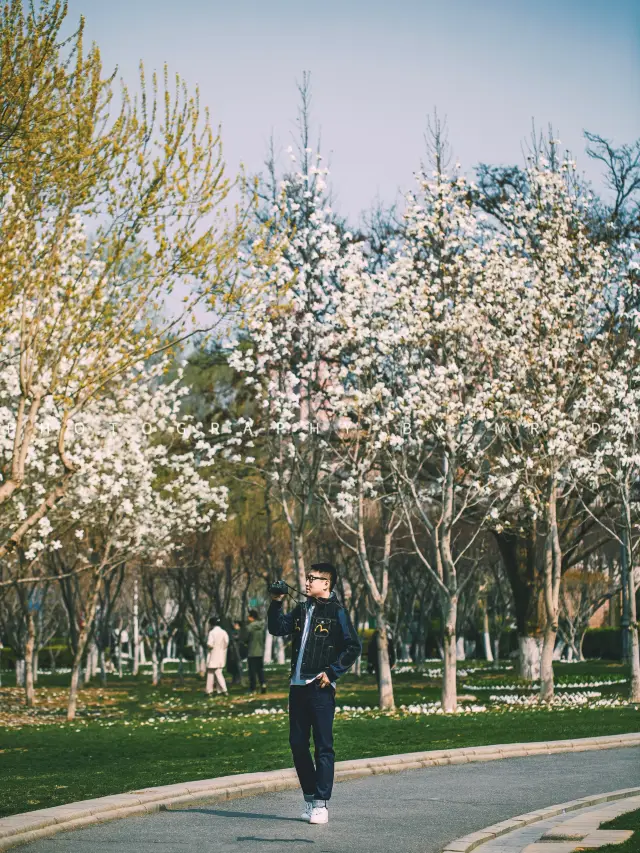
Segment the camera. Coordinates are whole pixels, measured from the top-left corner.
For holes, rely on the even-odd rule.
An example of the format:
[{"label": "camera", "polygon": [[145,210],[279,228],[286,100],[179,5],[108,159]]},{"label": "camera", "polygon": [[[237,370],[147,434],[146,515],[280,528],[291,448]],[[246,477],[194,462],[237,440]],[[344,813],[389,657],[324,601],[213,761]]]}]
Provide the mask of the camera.
[{"label": "camera", "polygon": [[288,593],[288,586],[285,581],[279,580],[275,582],[270,584],[268,588],[268,592],[272,595],[282,595]]}]

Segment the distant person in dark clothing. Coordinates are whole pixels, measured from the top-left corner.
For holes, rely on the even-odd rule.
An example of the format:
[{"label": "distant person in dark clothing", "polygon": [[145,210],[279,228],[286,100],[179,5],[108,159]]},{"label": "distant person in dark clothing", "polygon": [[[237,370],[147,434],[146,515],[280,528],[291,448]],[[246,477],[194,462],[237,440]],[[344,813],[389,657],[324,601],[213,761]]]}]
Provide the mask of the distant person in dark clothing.
[{"label": "distant person in dark clothing", "polygon": [[249,691],[254,693],[258,682],[260,683],[262,693],[266,693],[266,685],[263,666],[265,646],[265,621],[259,618],[258,610],[252,609],[248,615],[248,625],[245,631],[245,641],[247,645],[247,657],[250,683]]},{"label": "distant person in dark clothing", "polygon": [[[368,645],[367,653],[368,659],[368,673],[375,673],[376,679],[378,686],[380,682],[379,673],[379,666],[378,645],[379,631],[375,630]],[[390,668],[395,667],[396,657],[395,648],[392,634],[389,628],[387,630],[388,651]]]},{"label": "distant person in dark clothing", "polygon": [[240,684],[242,680],[242,664],[241,641],[241,632],[240,623],[235,621],[229,634],[230,638],[226,669],[232,676],[232,684]]}]

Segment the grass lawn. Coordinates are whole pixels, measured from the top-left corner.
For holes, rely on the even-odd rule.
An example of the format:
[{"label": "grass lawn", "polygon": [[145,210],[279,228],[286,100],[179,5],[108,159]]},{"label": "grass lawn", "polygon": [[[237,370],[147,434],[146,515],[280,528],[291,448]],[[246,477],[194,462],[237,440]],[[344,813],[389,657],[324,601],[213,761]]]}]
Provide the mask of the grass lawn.
[{"label": "grass lawn", "polygon": [[634,830],[634,834],[626,842],[616,845],[609,845],[598,849],[602,851],[606,853],[640,853],[640,810],[636,810],[619,816],[611,821],[601,824],[600,829]]},{"label": "grass lawn", "polygon": [[[205,699],[202,680],[189,675],[181,685],[174,675],[167,676],[159,687],[152,688],[147,677],[111,677],[107,688],[94,683],[81,692],[78,719],[72,724],[64,720],[67,676],[40,676],[37,708],[26,713],[22,705],[22,692],[8,685],[0,689],[0,816],[140,788],[223,775],[292,766],[288,743],[287,713],[253,714],[261,708],[287,710],[287,671],[282,667],[267,673],[269,693],[250,697],[239,687],[233,687],[229,699]],[[394,717],[376,712],[377,690],[372,676],[348,676],[338,684],[337,705],[355,708],[335,716],[335,743],[338,760],[439,748],[624,733],[640,730],[640,715],[634,707],[533,709],[492,706],[485,712],[446,716],[399,711]],[[397,674],[394,679],[396,706],[435,702],[439,696],[438,678],[416,671]],[[560,665],[556,671],[560,681],[616,679],[625,675],[622,665],[600,664]],[[518,685],[513,673],[468,665],[470,670],[458,680],[460,694],[470,694],[464,684]],[[596,687],[603,696],[625,696],[628,683]],[[490,696],[475,692],[477,703],[486,703]]]}]

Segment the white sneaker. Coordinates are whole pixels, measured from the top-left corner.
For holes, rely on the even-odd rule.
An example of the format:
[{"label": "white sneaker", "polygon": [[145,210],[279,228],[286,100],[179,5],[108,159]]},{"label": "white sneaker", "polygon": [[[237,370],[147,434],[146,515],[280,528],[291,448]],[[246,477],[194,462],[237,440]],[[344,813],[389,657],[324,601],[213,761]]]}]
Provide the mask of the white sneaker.
[{"label": "white sneaker", "polygon": [[313,809],[313,805],[312,801],[305,801],[305,807],[303,812],[301,815],[301,819],[308,821],[310,820]]},{"label": "white sneaker", "polygon": [[328,809],[322,805],[317,807],[313,807],[310,818],[309,820],[310,824],[324,824],[328,823]]}]

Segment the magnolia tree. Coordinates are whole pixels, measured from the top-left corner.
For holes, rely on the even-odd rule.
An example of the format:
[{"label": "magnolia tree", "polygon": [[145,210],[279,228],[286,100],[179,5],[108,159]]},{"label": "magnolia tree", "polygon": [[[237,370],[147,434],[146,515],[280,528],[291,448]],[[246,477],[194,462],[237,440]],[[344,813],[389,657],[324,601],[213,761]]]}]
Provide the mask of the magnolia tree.
[{"label": "magnolia tree", "polygon": [[617,520],[599,515],[593,517],[621,547],[621,554],[626,570],[621,579],[626,588],[629,623],[622,628],[628,632],[628,654],[631,671],[630,699],[635,702],[640,702],[640,660],[636,598],[639,569],[637,565],[640,546],[640,535],[637,506],[640,477],[640,352],[637,340],[640,316],[636,308],[624,309],[625,303],[635,304],[634,294],[619,287],[614,294],[620,310],[617,332],[624,341],[618,359],[596,377],[587,391],[590,407],[594,413],[594,423],[598,425],[597,441],[589,454],[585,453],[572,461],[572,471],[579,484],[614,497],[620,515]]},{"label": "magnolia tree", "polygon": [[384,270],[371,272],[367,257],[357,245],[350,250],[350,265],[343,270],[340,288],[335,293],[333,310],[327,318],[325,335],[327,371],[326,404],[334,428],[327,433],[328,446],[319,492],[335,534],[344,548],[356,558],[376,618],[380,707],[391,711],[394,707],[389,651],[389,618],[388,614],[390,570],[397,545],[396,538],[401,522],[401,512],[389,461],[388,446],[388,403],[398,375],[394,366],[399,340],[393,319],[397,297]]},{"label": "magnolia tree", "polygon": [[[13,409],[2,408],[0,426],[9,430],[13,440],[2,448],[0,499],[3,523],[0,559],[14,549],[64,495],[76,471],[66,448],[66,425],[94,399],[99,399],[114,376],[186,334],[192,308],[202,299],[214,303],[219,295],[229,296],[241,227],[222,219],[223,204],[232,186],[225,176],[219,137],[215,137],[195,95],[176,77],[175,91],[166,71],[161,93],[155,74],[149,86],[141,73],[141,93],[136,98],[123,86],[119,110],[113,110],[113,77],[105,77],[96,45],[85,55],[81,28],[68,40],[61,36],[67,5],[46,1],[39,13],[19,14],[19,0],[4,8],[2,44],[7,66],[17,76],[8,93],[16,98],[10,109],[3,101],[0,118],[10,122],[10,135],[1,151],[0,190],[0,363],[17,365]],[[3,521],[25,482],[32,441],[43,419],[46,399],[52,400],[60,417],[56,452],[65,471],[16,527]],[[186,294],[183,311],[162,319],[164,300],[178,282]],[[91,229],[91,240],[82,232],[81,221]]]},{"label": "magnolia tree", "polygon": [[553,694],[553,654],[558,628],[561,578],[564,566],[558,508],[572,491],[571,465],[593,446],[593,423],[599,411],[592,389],[602,387],[603,377],[619,362],[621,341],[617,333],[617,318],[626,310],[618,287],[623,273],[615,256],[604,245],[593,243],[587,228],[590,198],[573,178],[575,166],[569,159],[554,169],[541,158],[526,171],[526,191],[504,197],[494,212],[500,224],[494,239],[499,249],[493,269],[496,290],[489,314],[491,323],[507,336],[509,346],[490,367],[507,391],[495,425],[501,445],[497,463],[518,480],[518,494],[503,506],[501,519],[505,528],[516,531],[532,525],[542,531],[541,574],[545,615],[544,638],[540,663],[541,699],[548,700]]},{"label": "magnolia tree", "polygon": [[[392,448],[391,463],[402,508],[403,519],[416,554],[436,588],[442,617],[444,666],[442,704],[444,711],[456,710],[456,624],[460,596],[472,576],[478,538],[497,513],[496,504],[507,499],[513,488],[515,474],[498,472],[487,476],[486,470],[492,442],[489,426],[501,404],[502,380],[487,368],[491,360],[501,358],[506,343],[501,329],[488,321],[486,306],[499,297],[494,288],[496,254],[489,239],[483,242],[482,225],[469,203],[469,187],[460,173],[448,178],[438,167],[431,177],[423,173],[418,178],[419,190],[408,198],[402,247],[387,276],[396,298],[392,315],[399,347],[394,357],[395,378],[388,394],[386,418],[389,424],[382,438]],[[461,524],[473,521],[473,533],[461,538]]]},{"label": "magnolia tree", "polygon": [[[270,212],[272,219],[261,227],[251,246],[252,263],[244,290],[245,300],[242,327],[250,342],[248,347],[236,346],[229,359],[230,365],[246,377],[245,382],[253,388],[262,408],[264,427],[260,427],[266,458],[265,473],[271,480],[290,533],[292,558],[299,587],[304,590],[305,566],[305,534],[308,530],[327,443],[319,437],[319,430],[332,424],[326,408],[327,385],[330,381],[325,360],[327,325],[344,272],[352,264],[352,254],[347,235],[341,235],[333,220],[326,189],[326,169],[322,168],[320,154],[313,157],[308,149],[302,149],[300,171],[289,174],[281,185],[278,201]],[[296,168],[297,157],[290,151],[292,166]]]},{"label": "magnolia tree", "polygon": [[[189,390],[181,383],[182,367],[171,383],[160,381],[168,365],[165,359],[153,366],[141,364],[111,382],[108,395],[84,408],[81,418],[67,424],[64,436],[70,459],[77,473],[62,499],[30,532],[21,572],[14,578],[16,584],[43,578],[41,567],[43,554],[62,549],[69,571],[83,574],[82,622],[78,634],[73,665],[68,715],[71,720],[75,716],[80,666],[94,622],[105,576],[124,562],[155,561],[159,567],[180,544],[183,536],[190,531],[209,527],[214,519],[225,517],[227,497],[225,488],[212,484],[211,473],[215,452],[200,426],[180,419],[181,398]],[[31,442],[29,478],[16,503],[17,516],[26,516],[40,495],[62,472],[54,445],[60,432],[59,415],[51,401],[43,401],[44,430]]]},{"label": "magnolia tree", "polygon": [[[273,218],[254,247],[254,262],[245,319],[250,348],[237,348],[229,363],[248,377],[244,380],[256,390],[267,416],[270,451],[267,474],[274,481],[291,535],[293,559],[301,589],[305,583],[304,534],[308,532],[314,507],[322,501],[342,534],[341,541],[356,554],[374,604],[380,637],[381,670],[380,707],[394,707],[387,651],[385,613],[392,531],[398,525],[398,515],[384,507],[383,543],[379,567],[372,568],[372,543],[367,543],[365,514],[373,509],[366,499],[375,494],[369,480],[378,475],[379,449],[370,435],[365,437],[359,417],[352,419],[355,386],[346,378],[362,371],[357,344],[353,349],[351,315],[356,316],[362,291],[375,281],[367,273],[366,257],[348,232],[342,233],[333,221],[326,193],[326,170],[304,149],[301,168],[283,183],[278,205],[272,210]],[[370,308],[376,304],[377,292],[369,293]],[[351,371],[346,365],[349,358],[358,362]]]}]

